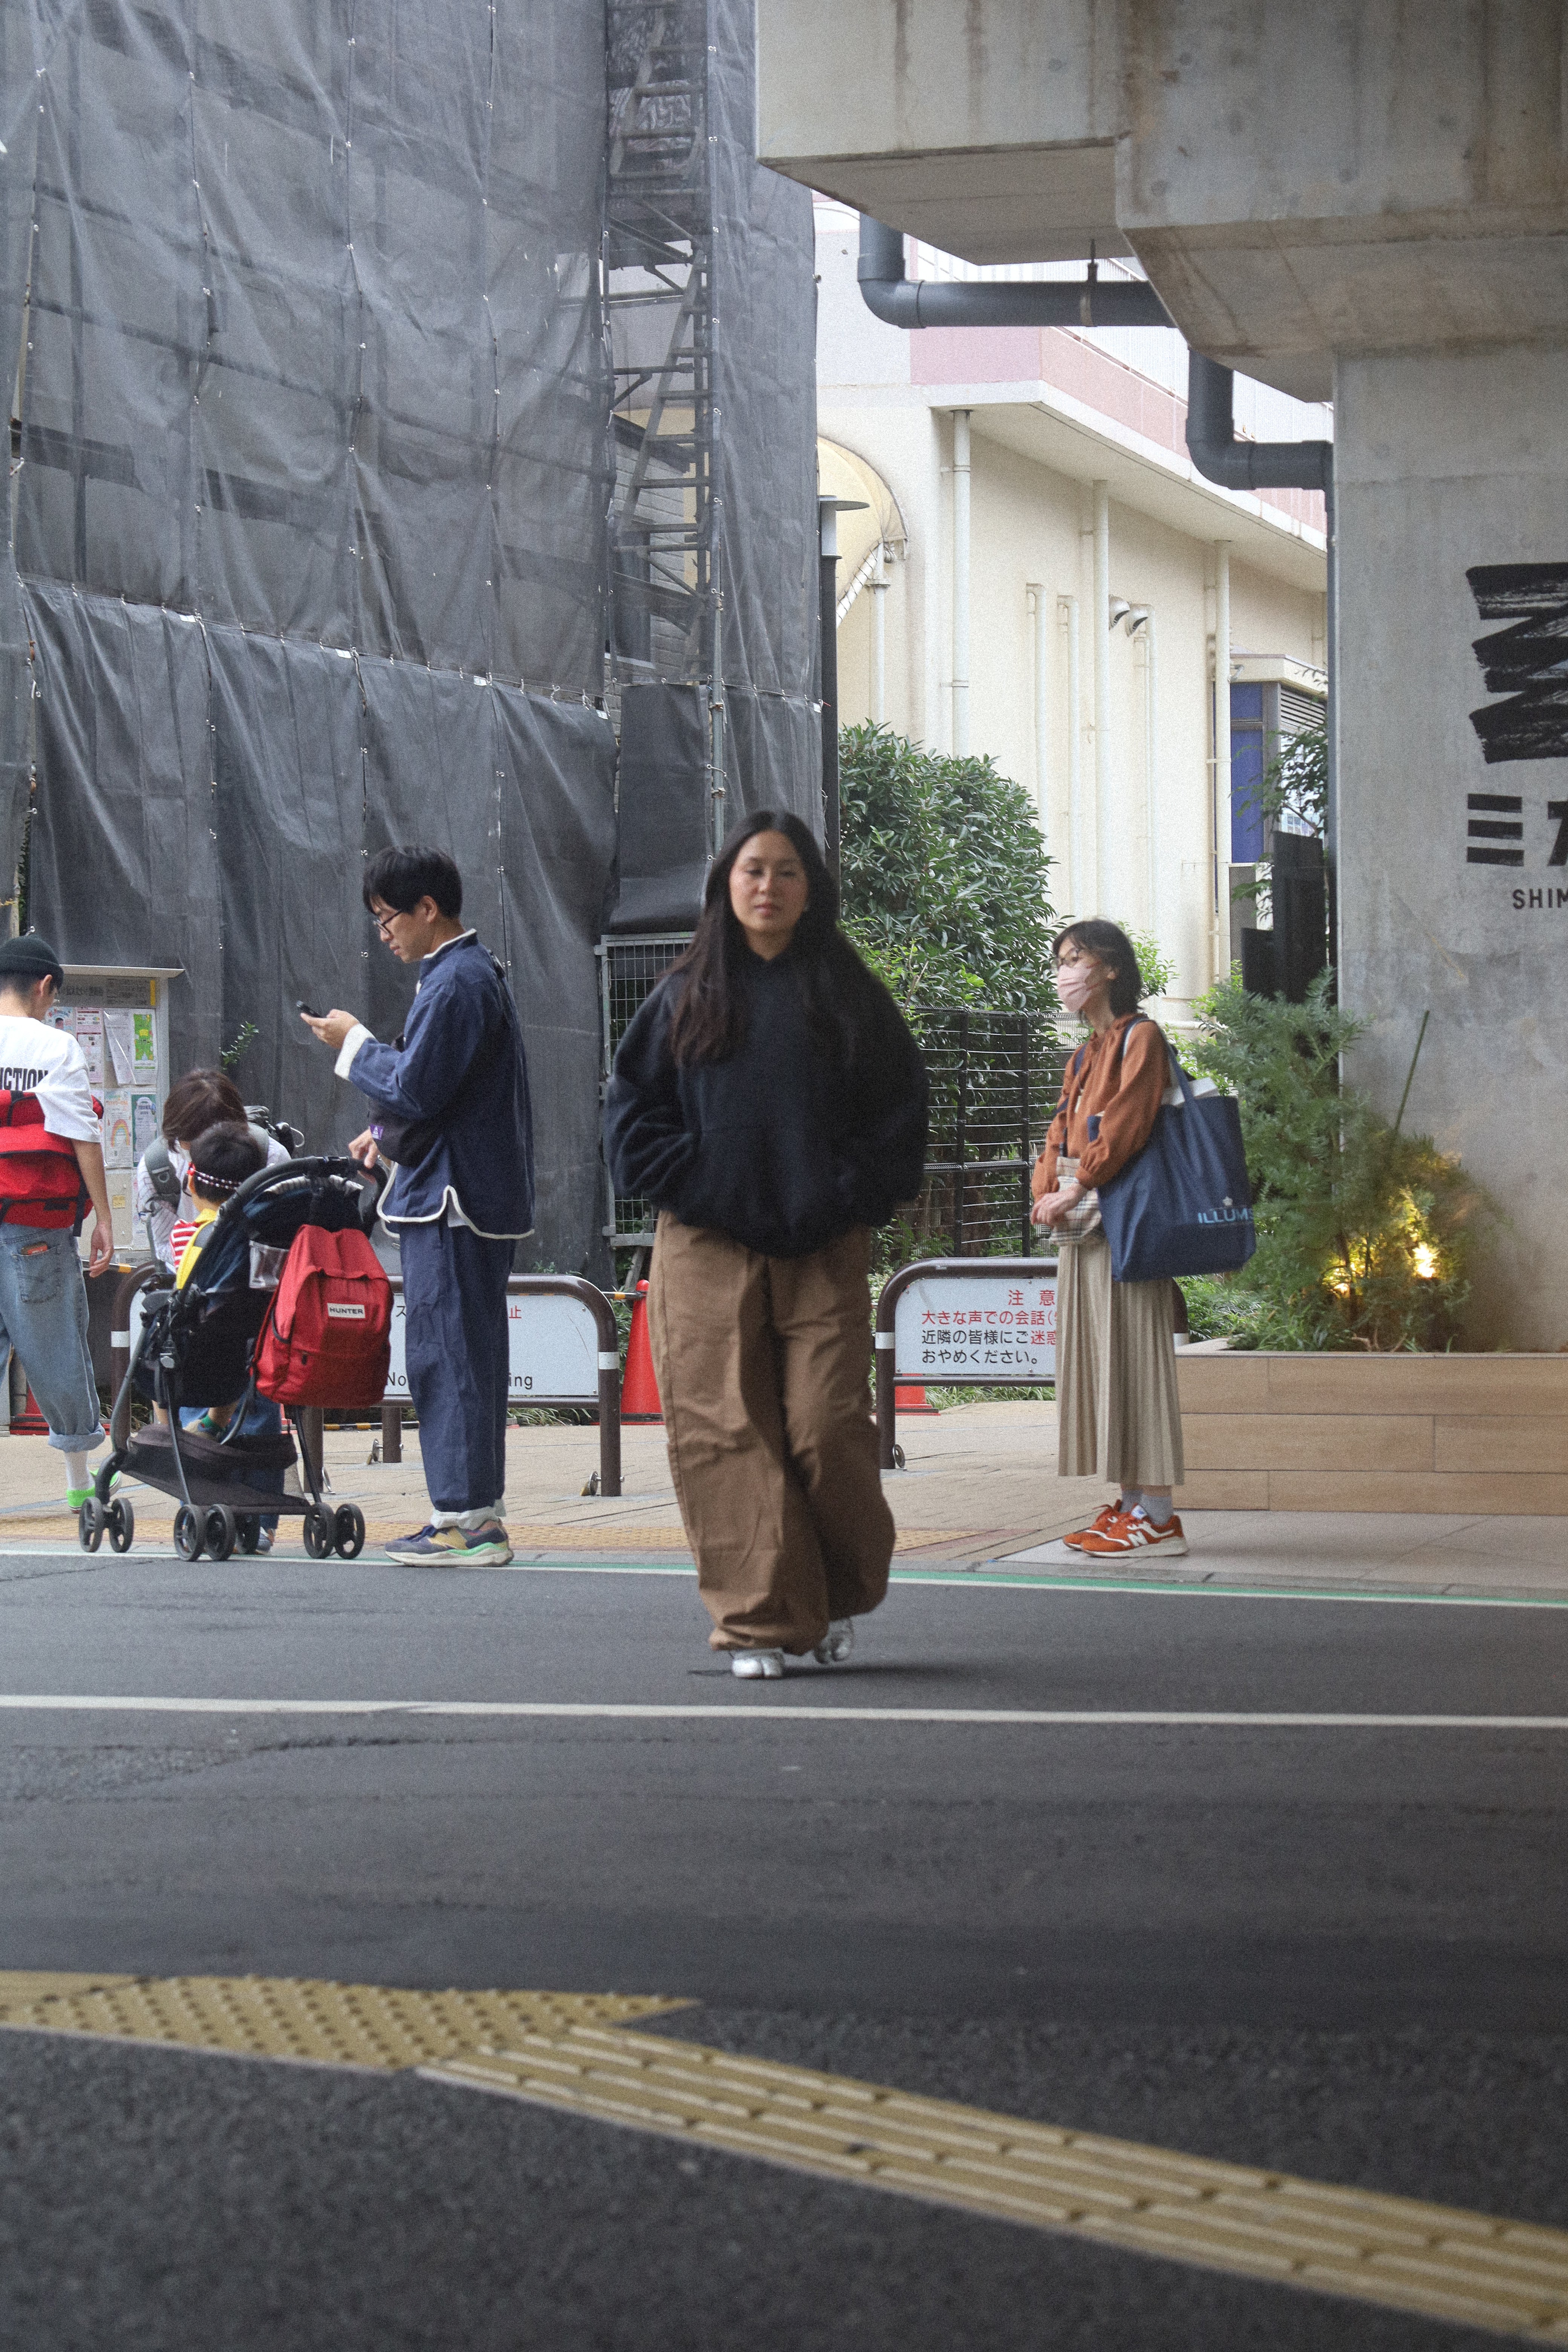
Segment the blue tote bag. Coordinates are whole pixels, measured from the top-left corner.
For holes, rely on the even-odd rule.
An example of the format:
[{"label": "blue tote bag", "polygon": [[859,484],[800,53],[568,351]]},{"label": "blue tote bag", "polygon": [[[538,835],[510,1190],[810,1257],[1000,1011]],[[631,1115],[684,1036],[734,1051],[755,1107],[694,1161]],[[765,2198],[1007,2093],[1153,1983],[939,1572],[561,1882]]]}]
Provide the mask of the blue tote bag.
[{"label": "blue tote bag", "polygon": [[1182,1100],[1163,1102],[1148,1143],[1112,1180],[1098,1188],[1101,1221],[1110,1248],[1112,1279],[1124,1282],[1236,1271],[1252,1257],[1257,1243],[1237,1106],[1233,1098],[1216,1094],[1198,1095],[1173,1053],[1170,1061]]}]

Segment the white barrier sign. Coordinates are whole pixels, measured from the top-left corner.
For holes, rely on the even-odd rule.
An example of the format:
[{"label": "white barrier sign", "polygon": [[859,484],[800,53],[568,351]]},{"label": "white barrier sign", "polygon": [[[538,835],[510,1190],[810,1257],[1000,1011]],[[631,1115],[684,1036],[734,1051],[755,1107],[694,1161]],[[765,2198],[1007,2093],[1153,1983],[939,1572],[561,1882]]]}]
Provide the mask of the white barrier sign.
[{"label": "white barrier sign", "polygon": [[916,1278],[899,1295],[894,1310],[896,1378],[910,1382],[953,1381],[966,1385],[1047,1383],[1055,1379],[1057,1332],[1057,1277],[1054,1266],[1033,1278],[1015,1273],[987,1276],[978,1261],[973,1276]]},{"label": "white barrier sign", "polygon": [[[598,1325],[586,1303],[569,1295],[513,1294],[509,1296],[510,1403],[526,1403],[535,1397],[598,1403]],[[407,1399],[408,1392],[404,1348],[405,1313],[402,1293],[395,1291],[391,1333],[391,1359],[385,1395],[389,1401]],[[133,1349],[144,1318],[146,1293],[139,1292],[133,1297],[128,1319],[130,1344]]]},{"label": "white barrier sign", "polygon": [[[512,1294],[509,1296],[510,1403],[521,1404],[537,1398],[598,1402],[598,1326],[587,1304],[569,1295]],[[405,1307],[401,1292],[395,1295],[391,1336],[391,1360],[385,1394],[390,1402],[408,1396],[405,1355]]]}]

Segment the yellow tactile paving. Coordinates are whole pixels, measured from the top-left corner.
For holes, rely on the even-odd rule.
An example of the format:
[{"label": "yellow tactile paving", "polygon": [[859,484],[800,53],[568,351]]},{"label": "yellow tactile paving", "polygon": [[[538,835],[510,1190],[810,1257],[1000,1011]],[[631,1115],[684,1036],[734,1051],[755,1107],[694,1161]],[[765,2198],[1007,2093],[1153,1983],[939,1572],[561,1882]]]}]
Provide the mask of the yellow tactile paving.
[{"label": "yellow tactile paving", "polygon": [[630,2021],[689,2005],[655,1997],[516,1991],[426,1991],[324,1981],[0,1972],[0,2027],[82,2033],[269,2058],[419,2072],[425,2079],[497,2094],[824,2176],[1207,2268],[1378,2304],[1539,2344],[1568,2346],[1568,2233],[1011,2118],[817,2072],[625,2031]]},{"label": "yellow tactile paving", "polygon": [[1110,2242],[1139,2252],[1393,2306],[1541,2343],[1568,2345],[1568,2234],[1038,2125],[769,2062],[746,2060],[696,2045],[583,2025],[559,2037],[541,2033],[420,2070],[427,2075],[936,2202]]},{"label": "yellow tactile paving", "polygon": [[44,2029],[270,2058],[389,2069],[410,2069],[518,2032],[560,2036],[577,2024],[615,2024],[681,2006],[655,1997],[491,1991],[429,1991],[313,1980],[207,1978],[59,1977],[0,1972],[0,2027]]}]

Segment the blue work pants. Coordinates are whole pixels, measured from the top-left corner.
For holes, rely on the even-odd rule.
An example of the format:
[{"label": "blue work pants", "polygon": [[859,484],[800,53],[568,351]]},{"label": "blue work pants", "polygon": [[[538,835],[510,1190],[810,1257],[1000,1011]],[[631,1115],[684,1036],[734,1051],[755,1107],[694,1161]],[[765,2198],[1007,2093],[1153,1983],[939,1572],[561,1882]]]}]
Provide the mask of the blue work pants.
[{"label": "blue work pants", "polygon": [[439,1511],[461,1512],[487,1508],[504,1497],[509,1359],[507,1286],[514,1244],[441,1223],[398,1225],[405,1319],[405,1360],[410,1397],[418,1419],[424,1474],[432,1507]]}]

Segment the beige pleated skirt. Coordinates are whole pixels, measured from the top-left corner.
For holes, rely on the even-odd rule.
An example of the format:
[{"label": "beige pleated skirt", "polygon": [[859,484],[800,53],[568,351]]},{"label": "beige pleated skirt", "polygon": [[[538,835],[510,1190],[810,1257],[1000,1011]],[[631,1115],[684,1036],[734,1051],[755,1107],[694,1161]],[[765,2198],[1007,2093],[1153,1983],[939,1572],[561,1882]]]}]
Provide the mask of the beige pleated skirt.
[{"label": "beige pleated skirt", "polygon": [[1111,1280],[1110,1245],[1101,1234],[1080,1242],[1058,1242],[1058,1474],[1065,1477],[1097,1476],[1105,1481],[1156,1489],[1181,1485],[1185,1475],[1174,1357],[1173,1286],[1169,1280],[1125,1283]]}]

